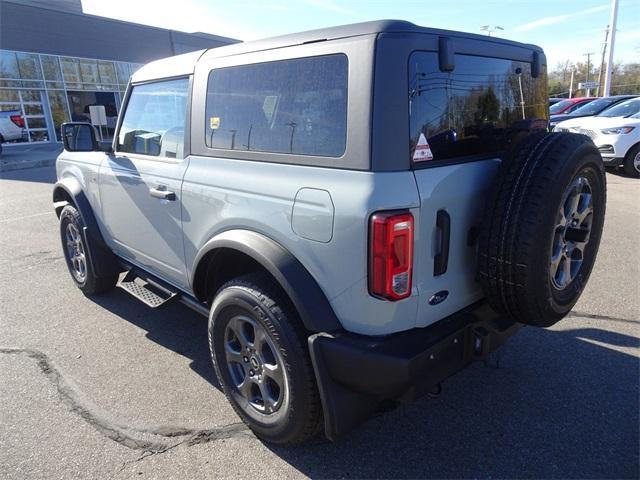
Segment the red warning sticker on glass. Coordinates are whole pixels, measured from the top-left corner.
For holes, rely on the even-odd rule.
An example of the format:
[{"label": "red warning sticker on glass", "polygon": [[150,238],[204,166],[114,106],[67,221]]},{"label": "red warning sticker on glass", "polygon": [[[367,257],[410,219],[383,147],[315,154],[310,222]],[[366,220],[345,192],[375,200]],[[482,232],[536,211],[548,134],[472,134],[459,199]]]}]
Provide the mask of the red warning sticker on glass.
[{"label": "red warning sticker on glass", "polygon": [[413,161],[428,161],[433,159],[433,155],[425,135],[421,133],[413,155]]}]

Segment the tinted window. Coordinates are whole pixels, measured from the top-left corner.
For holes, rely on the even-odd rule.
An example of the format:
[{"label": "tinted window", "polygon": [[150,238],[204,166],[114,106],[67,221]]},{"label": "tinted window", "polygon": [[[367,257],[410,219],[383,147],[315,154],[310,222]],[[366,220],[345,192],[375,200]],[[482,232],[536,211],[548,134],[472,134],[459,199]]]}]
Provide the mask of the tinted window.
[{"label": "tinted window", "polygon": [[574,105],[575,105],[573,101],[569,100],[563,100],[554,104],[549,108],[550,114],[556,114]]},{"label": "tinted window", "polygon": [[590,100],[588,101],[577,103],[566,110],[564,113],[570,113],[585,105],[590,102]]},{"label": "tinted window", "polygon": [[181,79],[134,86],[129,99],[118,138],[118,151],[174,158],[182,158],[188,87],[188,79]]},{"label": "tinted window", "polygon": [[412,157],[415,161],[442,160],[501,152],[521,138],[530,127],[545,128],[548,115],[548,103],[545,70],[536,78],[531,77],[529,63],[510,60],[461,55],[455,56],[455,70],[451,73],[439,71],[437,53],[417,52],[410,56],[409,78],[410,144]]},{"label": "tinted window", "polygon": [[232,67],[213,70],[209,75],[206,111],[206,145],[213,148],[247,151],[254,151],[337,157],[344,153],[346,141],[347,89],[348,68],[346,55],[339,54],[325,56]]},{"label": "tinted window", "polygon": [[614,105],[601,112],[598,116],[601,117],[626,117],[634,115],[640,111],[640,98],[625,101]]},{"label": "tinted window", "polygon": [[614,103],[619,100],[612,98],[601,98],[592,101],[585,105],[582,105],[571,113],[577,114],[584,115],[594,115],[600,112]]}]

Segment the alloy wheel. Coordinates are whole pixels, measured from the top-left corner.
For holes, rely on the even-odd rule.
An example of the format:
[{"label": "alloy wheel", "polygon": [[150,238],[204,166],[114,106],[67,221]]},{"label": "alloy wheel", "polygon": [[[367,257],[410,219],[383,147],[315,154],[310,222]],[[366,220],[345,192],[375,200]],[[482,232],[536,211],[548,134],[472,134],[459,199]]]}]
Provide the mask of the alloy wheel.
[{"label": "alloy wheel", "polygon": [[77,282],[82,283],[86,280],[87,270],[87,266],[85,250],[83,243],[82,237],[76,225],[69,222],[66,228],[65,235],[67,254],[71,267],[71,271]]},{"label": "alloy wheel", "polygon": [[230,319],[225,329],[224,346],[227,367],[237,393],[248,403],[249,407],[261,414],[268,415],[275,413],[282,405],[285,399],[287,384],[287,377],[284,367],[284,362],[280,352],[276,347],[263,326],[254,319],[244,315],[236,315]]},{"label": "alloy wheel", "polygon": [[585,177],[579,176],[566,189],[563,196],[564,200],[561,204],[557,214],[552,247],[550,266],[550,276],[553,286],[558,290],[563,290],[576,278],[583,264],[586,246],[589,242],[593,218],[593,198],[591,185]]}]

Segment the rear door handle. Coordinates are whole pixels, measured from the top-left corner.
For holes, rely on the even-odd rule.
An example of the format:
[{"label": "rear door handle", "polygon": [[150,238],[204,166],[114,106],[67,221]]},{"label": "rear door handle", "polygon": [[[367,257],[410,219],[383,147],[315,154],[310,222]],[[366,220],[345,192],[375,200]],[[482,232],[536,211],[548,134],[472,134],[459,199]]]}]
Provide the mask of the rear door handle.
[{"label": "rear door handle", "polygon": [[447,272],[449,254],[451,221],[450,216],[446,210],[438,210],[436,218],[436,227],[439,233],[440,246],[439,253],[436,254],[434,258],[434,269],[433,276],[439,276]]},{"label": "rear door handle", "polygon": [[176,201],[176,196],[174,192],[168,190],[163,186],[159,186],[156,188],[150,188],[149,193],[152,197],[164,200],[172,201]]}]

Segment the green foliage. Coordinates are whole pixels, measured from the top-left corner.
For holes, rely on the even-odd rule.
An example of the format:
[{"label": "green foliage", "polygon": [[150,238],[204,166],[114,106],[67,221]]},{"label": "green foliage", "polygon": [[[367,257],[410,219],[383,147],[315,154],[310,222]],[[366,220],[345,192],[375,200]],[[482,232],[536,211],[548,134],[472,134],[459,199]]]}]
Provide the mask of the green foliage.
[{"label": "green foliage", "polygon": [[[568,60],[556,64],[555,68],[551,68],[548,75],[549,81],[549,97],[568,97],[571,77],[571,72],[574,71],[573,96],[585,96],[586,92],[578,89],[578,83],[588,80],[598,82],[600,69],[599,66],[591,64],[589,74],[587,77],[587,66],[586,62],[580,62],[574,63]],[[612,76],[612,84],[611,95],[626,94],[640,94],[640,63],[628,63],[626,64],[614,64]],[[591,95],[598,93],[592,89]],[[602,84],[604,83],[604,73],[603,71]]]}]

